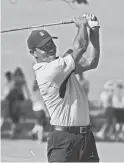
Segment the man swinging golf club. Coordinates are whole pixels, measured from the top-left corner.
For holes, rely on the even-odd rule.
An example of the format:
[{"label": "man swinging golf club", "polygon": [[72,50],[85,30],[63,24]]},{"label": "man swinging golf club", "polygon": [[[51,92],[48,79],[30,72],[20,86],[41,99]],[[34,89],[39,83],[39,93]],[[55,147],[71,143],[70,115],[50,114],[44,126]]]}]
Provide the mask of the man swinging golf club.
[{"label": "man swinging golf club", "polygon": [[[48,136],[47,156],[49,162],[92,162],[99,162],[99,159],[95,143],[94,137],[91,130],[90,126],[89,111],[88,100],[84,90],[82,94],[82,91],[80,85],[76,78],[76,74],[92,69],[96,68],[98,64],[100,52],[99,37],[99,25],[98,20],[95,15],[89,14],[85,14],[78,17],[74,18],[74,22],[78,30],[73,44],[73,48],[68,50],[65,54],[61,57],[56,58],[56,46],[53,41],[51,35],[47,31],[43,30],[36,30],[31,33],[27,41],[30,52],[35,58],[37,62],[33,67],[36,77],[37,82],[40,90],[41,95],[43,98],[50,115],[51,121],[50,119],[51,129]],[[91,42],[91,53],[90,57],[85,53],[87,49],[89,41]],[[87,33],[89,28],[89,34]]]}]

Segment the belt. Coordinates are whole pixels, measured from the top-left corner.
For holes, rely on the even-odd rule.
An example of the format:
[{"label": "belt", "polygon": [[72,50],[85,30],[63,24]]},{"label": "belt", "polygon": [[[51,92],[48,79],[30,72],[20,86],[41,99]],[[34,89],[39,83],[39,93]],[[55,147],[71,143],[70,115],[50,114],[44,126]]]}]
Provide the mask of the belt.
[{"label": "belt", "polygon": [[88,133],[89,129],[90,131],[91,126],[90,125],[86,126],[62,126],[52,125],[51,127],[51,131],[62,131],[72,133],[80,133],[84,134]]}]

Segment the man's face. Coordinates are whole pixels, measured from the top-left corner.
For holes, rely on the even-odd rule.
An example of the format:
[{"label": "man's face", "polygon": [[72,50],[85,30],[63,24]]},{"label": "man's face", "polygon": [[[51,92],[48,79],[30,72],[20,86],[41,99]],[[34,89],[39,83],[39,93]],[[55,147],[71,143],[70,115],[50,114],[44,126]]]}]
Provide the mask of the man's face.
[{"label": "man's face", "polygon": [[49,56],[55,56],[56,54],[56,46],[53,41],[52,39],[48,42],[47,43],[47,44],[41,48],[40,49],[44,51],[45,51],[45,53]]}]

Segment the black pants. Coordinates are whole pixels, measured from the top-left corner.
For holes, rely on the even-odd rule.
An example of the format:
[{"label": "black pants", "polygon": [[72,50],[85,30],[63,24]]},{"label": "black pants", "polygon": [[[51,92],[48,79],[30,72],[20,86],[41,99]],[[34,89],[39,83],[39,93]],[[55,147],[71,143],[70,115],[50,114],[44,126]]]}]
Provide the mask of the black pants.
[{"label": "black pants", "polygon": [[124,123],[124,108],[114,108],[114,114],[116,121],[116,122],[120,123]]},{"label": "black pants", "polygon": [[20,93],[18,90],[14,89],[13,90],[12,89],[7,97],[8,103],[8,111],[9,115],[13,122],[14,123],[19,123],[20,117],[21,112],[20,107],[21,102],[24,101],[24,97],[21,91]]},{"label": "black pants", "polygon": [[97,151],[94,137],[92,132],[90,131],[86,134],[82,134],[70,133],[62,131],[53,131],[49,133],[48,138],[47,155],[49,163],[50,162],[99,162],[99,159]]}]

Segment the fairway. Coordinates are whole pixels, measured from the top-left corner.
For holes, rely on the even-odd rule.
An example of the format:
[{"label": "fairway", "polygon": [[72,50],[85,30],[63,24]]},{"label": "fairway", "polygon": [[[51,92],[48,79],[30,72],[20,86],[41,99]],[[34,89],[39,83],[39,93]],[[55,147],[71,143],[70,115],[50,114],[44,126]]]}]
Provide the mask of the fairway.
[{"label": "fairway", "polygon": [[[47,162],[46,151],[46,147],[47,147],[46,143],[38,144],[37,145],[36,141],[26,140],[2,140],[1,143],[1,161],[4,162]],[[124,162],[124,143],[108,143],[102,142],[104,143],[97,143],[98,150],[101,162]]]}]

